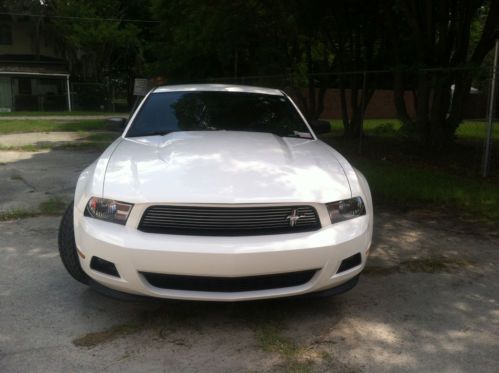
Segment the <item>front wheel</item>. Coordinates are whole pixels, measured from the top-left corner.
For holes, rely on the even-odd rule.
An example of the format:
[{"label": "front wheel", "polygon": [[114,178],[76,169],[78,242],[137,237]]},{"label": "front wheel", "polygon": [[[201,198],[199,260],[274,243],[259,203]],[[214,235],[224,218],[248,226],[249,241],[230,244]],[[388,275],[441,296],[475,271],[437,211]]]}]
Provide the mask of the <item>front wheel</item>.
[{"label": "front wheel", "polygon": [[60,257],[66,269],[73,278],[82,283],[88,284],[90,279],[88,275],[82,269],[79,260],[75,241],[73,215],[74,205],[72,201],[66,210],[62,218],[59,229],[58,242]]}]

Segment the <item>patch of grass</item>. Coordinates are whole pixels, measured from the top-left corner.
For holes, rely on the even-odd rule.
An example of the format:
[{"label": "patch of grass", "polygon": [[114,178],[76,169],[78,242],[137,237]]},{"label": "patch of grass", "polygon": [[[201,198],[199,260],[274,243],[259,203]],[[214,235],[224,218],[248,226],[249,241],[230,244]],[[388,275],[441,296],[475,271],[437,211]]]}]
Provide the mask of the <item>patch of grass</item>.
[{"label": "patch of grass", "polygon": [[86,116],[103,115],[107,115],[111,116],[114,115],[123,117],[124,113],[119,113],[99,111],[71,111],[73,112],[65,111],[51,112],[29,111],[30,112],[24,111],[20,111],[18,112],[0,112],[0,117],[33,116]]},{"label": "patch of grass", "polygon": [[14,146],[4,146],[0,145],[0,151],[12,151],[31,152],[35,152],[47,149],[50,149],[54,147],[53,145],[45,144],[41,145],[29,144],[28,145]]},{"label": "patch of grass", "polygon": [[[363,130],[366,135],[383,135],[392,136],[396,134],[401,127],[401,122],[395,119],[365,119],[363,125]],[[343,121],[339,119],[331,120],[331,135],[339,136],[343,135]]]},{"label": "patch of grass", "polygon": [[61,197],[57,196],[53,196],[47,200],[40,203],[37,209],[16,209],[5,211],[0,211],[0,221],[8,221],[40,216],[45,215],[61,215],[65,210],[69,201]]},{"label": "patch of grass", "polygon": [[110,142],[98,142],[94,141],[90,142],[85,141],[82,141],[78,142],[74,142],[61,145],[52,148],[54,149],[71,150],[91,150],[89,149],[97,150],[101,151],[105,149],[109,146]]},{"label": "patch of grass", "polygon": [[92,348],[105,343],[136,333],[144,327],[139,323],[130,322],[114,326],[109,328],[102,331],[97,332],[89,333],[77,338],[72,341],[75,346],[79,347],[83,347]]},{"label": "patch of grass", "polygon": [[106,142],[110,143],[120,136],[121,134],[117,132],[95,132],[90,134],[82,140],[89,142]]},{"label": "patch of grass", "polygon": [[287,358],[294,358],[300,351],[299,347],[295,343],[284,337],[279,334],[279,326],[272,323],[270,323],[259,328],[258,329],[256,335],[259,346],[263,350],[267,352],[274,352],[282,355]]},{"label": "patch of grass", "polygon": [[0,211],[0,221],[6,221],[17,220],[32,217],[38,216],[40,214],[36,211],[34,211],[23,209],[12,209],[14,210],[4,211]]},{"label": "patch of grass", "polygon": [[257,327],[255,332],[258,345],[265,352],[278,354],[283,360],[283,367],[285,372],[308,372],[312,371],[316,362],[329,358],[328,353],[314,351],[309,348],[297,345],[294,341],[285,337],[280,333],[282,329],[282,323],[270,320],[272,321],[263,322]]},{"label": "patch of grass", "polygon": [[[456,137],[458,138],[467,139],[484,140],[486,136],[487,122],[485,121],[473,121],[465,121],[460,125],[456,131]],[[494,128],[492,139],[499,140],[499,136],[498,125],[496,121]]]},{"label": "patch of grass", "polygon": [[477,178],[469,178],[432,170],[423,169],[385,161],[376,161],[364,159],[357,159],[352,162],[366,176],[375,200],[386,204],[393,205],[411,207],[423,205],[449,209],[454,212],[465,211],[492,220],[499,221],[499,186],[495,183]]},{"label": "patch of grass", "polygon": [[62,214],[65,210],[68,203],[66,199],[56,196],[55,196],[45,201],[41,202],[38,208],[40,214],[45,215],[58,215]]},{"label": "patch of grass", "polygon": [[[387,136],[396,136],[403,124],[397,119],[365,119],[363,125],[364,132],[366,135]],[[456,138],[463,139],[483,140],[485,138],[487,123],[486,121],[470,120],[465,120],[460,125],[456,131]],[[343,135],[343,126],[342,121],[338,119],[331,120],[332,135]],[[499,130],[497,130],[499,124],[496,123],[495,128],[496,129],[493,133],[493,138],[499,141]]]},{"label": "patch of grass", "polygon": [[68,121],[40,120],[0,120],[0,134],[2,134],[36,132],[48,132],[61,131],[65,132],[105,130],[105,121],[101,120],[83,120],[67,122]]}]

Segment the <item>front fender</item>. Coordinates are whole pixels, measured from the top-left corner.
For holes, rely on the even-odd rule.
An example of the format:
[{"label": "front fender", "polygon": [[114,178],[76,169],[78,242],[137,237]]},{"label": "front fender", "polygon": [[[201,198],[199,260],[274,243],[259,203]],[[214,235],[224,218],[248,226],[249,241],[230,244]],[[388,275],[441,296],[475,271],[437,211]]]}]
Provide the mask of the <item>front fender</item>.
[{"label": "front fender", "polygon": [[[367,180],[363,174],[357,169],[352,167],[355,173],[357,179],[358,185],[362,191],[363,196],[365,201],[367,213],[369,217],[369,223],[370,237],[372,237],[373,229],[373,204],[371,192]],[[370,242],[368,247],[372,246]]]},{"label": "front fender", "polygon": [[105,177],[107,166],[112,155],[122,141],[121,137],[113,142],[101,155],[98,159],[85,169],[83,170],[78,179],[75,191],[74,205],[76,209],[83,211],[90,197],[95,196],[102,196],[103,192]]}]

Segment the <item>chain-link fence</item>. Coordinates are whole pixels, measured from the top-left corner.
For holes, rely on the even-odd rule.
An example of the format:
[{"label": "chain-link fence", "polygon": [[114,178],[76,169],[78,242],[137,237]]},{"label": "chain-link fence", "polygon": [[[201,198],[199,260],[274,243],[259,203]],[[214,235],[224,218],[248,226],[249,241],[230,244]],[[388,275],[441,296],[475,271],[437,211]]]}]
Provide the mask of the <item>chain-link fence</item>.
[{"label": "chain-link fence", "polygon": [[[366,71],[318,74],[313,74],[298,79],[294,76],[254,76],[208,79],[209,83],[244,84],[278,88],[290,95],[301,109],[309,118],[331,121],[331,133],[320,136],[323,140],[353,157],[391,161],[402,161],[406,164],[435,169],[443,168],[457,174],[477,176],[482,173],[484,158],[484,145],[486,140],[491,78],[491,68],[470,69],[433,69],[402,71]],[[492,132],[491,152],[489,167],[490,175],[499,180],[499,128]]]},{"label": "chain-link fence", "polygon": [[[128,86],[125,82],[117,80],[110,80],[104,83],[94,82],[78,82],[70,81],[68,86],[67,76],[51,76],[47,77],[33,76],[17,76],[0,77],[0,112],[64,112],[70,109],[74,111],[113,112],[127,112],[129,108]],[[72,99],[68,101],[68,91],[69,91]]]},{"label": "chain-link fence", "polygon": [[72,110],[77,111],[114,112],[126,112],[130,109],[127,84],[121,81],[109,81],[105,83],[93,82],[70,82],[72,105]]},{"label": "chain-link fence", "polygon": [[[483,170],[491,81],[491,68],[482,68],[472,69],[432,69],[401,71],[362,71],[306,75],[250,76],[231,78],[212,78],[199,83],[216,83],[239,84],[279,88],[291,96],[304,113],[310,118],[331,121],[331,132],[320,137],[349,156],[390,161],[401,161],[423,167],[444,168],[455,173],[475,176],[480,174]],[[109,80],[105,82],[70,82],[72,111],[113,112],[128,112],[135,101],[126,82]],[[46,98],[22,96],[17,100],[19,107],[32,101],[50,111],[67,110],[67,90],[63,81],[58,88],[59,95],[45,93]],[[491,176],[499,180],[499,128],[492,132],[489,168]]]}]

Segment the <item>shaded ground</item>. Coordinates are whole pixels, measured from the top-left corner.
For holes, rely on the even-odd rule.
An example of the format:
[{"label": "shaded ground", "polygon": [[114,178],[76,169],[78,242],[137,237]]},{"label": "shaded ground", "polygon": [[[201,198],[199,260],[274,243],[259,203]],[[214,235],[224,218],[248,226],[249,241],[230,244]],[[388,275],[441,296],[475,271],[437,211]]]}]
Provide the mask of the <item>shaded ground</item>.
[{"label": "shaded ground", "polygon": [[[400,212],[377,211],[375,242],[368,266],[358,286],[349,293],[335,298],[282,300],[228,304],[186,302],[142,303],[126,303],[104,297],[71,279],[62,266],[57,251],[57,228],[60,218],[44,216],[0,223],[0,371],[199,371],[400,371],[497,371],[499,343],[499,238],[496,230],[461,221],[451,216],[425,211]],[[0,206],[25,200],[32,193],[20,187],[4,188],[6,174],[23,169],[23,179],[36,181],[36,193],[69,194],[79,172],[98,155],[94,152],[47,151],[38,153],[2,152]]]}]

